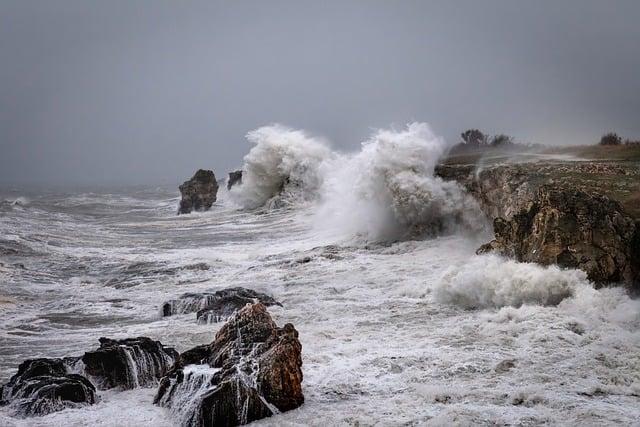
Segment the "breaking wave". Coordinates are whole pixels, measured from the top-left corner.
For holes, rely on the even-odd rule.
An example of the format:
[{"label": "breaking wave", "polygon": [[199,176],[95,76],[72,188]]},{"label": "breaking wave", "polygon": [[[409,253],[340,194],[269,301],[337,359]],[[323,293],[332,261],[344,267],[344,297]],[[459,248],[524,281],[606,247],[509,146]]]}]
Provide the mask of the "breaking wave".
[{"label": "breaking wave", "polygon": [[233,187],[230,192],[232,199],[245,208],[252,209],[263,206],[272,207],[286,206],[296,201],[312,198],[316,195],[322,181],[322,177],[319,172],[320,165],[332,155],[331,151],[322,140],[308,135],[304,132],[276,124],[262,127],[248,133],[246,138],[255,145],[244,158],[242,183]]},{"label": "breaking wave", "polygon": [[415,237],[425,234],[441,233],[460,226],[477,230],[482,227],[477,203],[454,182],[446,182],[434,176],[434,169],[438,161],[448,148],[444,139],[435,135],[426,123],[411,123],[403,130],[379,130],[367,141],[363,143],[361,151],[354,155],[343,156],[325,167],[325,184],[323,188],[323,203],[317,215],[323,228],[362,237],[368,241],[384,241]]},{"label": "breaking wave", "polygon": [[230,192],[232,198],[245,208],[289,206],[300,201],[316,200],[315,213],[317,229],[342,236],[358,236],[367,241],[389,241],[451,231],[458,227],[479,231],[484,224],[476,202],[454,182],[446,182],[434,176],[434,167],[449,148],[444,139],[435,135],[426,123],[411,123],[402,130],[379,130],[368,140],[363,143],[360,151],[352,154],[333,153],[322,140],[308,136],[305,132],[276,125],[262,127],[249,133],[246,138],[255,145],[244,159],[242,184],[232,188]]},{"label": "breaking wave", "polygon": [[541,267],[535,264],[521,263],[494,255],[482,255],[473,258],[463,265],[449,267],[443,274],[441,279],[434,289],[434,296],[439,302],[457,305],[467,309],[512,306],[517,307],[526,304],[556,305],[566,298],[573,296],[577,289],[590,286],[585,273],[579,270],[562,270],[556,266]]}]

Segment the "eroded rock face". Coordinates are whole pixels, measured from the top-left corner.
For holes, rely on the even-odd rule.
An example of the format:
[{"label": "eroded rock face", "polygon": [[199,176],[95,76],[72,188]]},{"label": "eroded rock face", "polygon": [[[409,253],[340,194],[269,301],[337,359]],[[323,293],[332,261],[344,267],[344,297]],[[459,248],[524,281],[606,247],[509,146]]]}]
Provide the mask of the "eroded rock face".
[{"label": "eroded rock face", "polygon": [[239,170],[235,171],[229,172],[228,176],[227,185],[227,189],[230,190],[234,185],[243,183],[242,182],[242,170]]},{"label": "eroded rock face", "polygon": [[81,375],[70,373],[67,365],[60,359],[28,359],[19,366],[18,371],[0,390],[0,405],[10,405],[15,415],[24,416],[44,415],[65,409],[89,405],[96,403],[95,387],[88,379]]},{"label": "eroded rock face", "polygon": [[212,204],[216,201],[218,188],[215,176],[212,171],[199,169],[190,180],[184,182],[179,188],[182,197],[179,208],[178,214],[188,214],[194,210],[199,211],[205,211],[211,208]]},{"label": "eroded rock face", "polygon": [[589,279],[598,284],[617,282],[636,284],[639,276],[637,244],[639,233],[639,228],[635,221],[624,214],[619,203],[602,196],[569,189],[564,190],[543,186],[537,191],[534,201],[508,220],[499,217],[494,220],[495,240],[481,247],[478,252],[495,251],[521,261],[538,263],[543,265],[556,264],[563,267],[578,268],[586,272]]},{"label": "eroded rock face", "polygon": [[162,379],[154,402],[170,409],[180,424],[190,426],[239,425],[299,407],[304,401],[301,385],[303,377],[302,370],[301,346],[297,332],[291,323],[278,328],[262,303],[257,303],[244,307],[228,320],[216,335],[214,342],[207,346],[200,346],[183,353],[170,373]]},{"label": "eroded rock face", "polygon": [[100,346],[97,350],[86,352],[82,358],[85,372],[96,384],[101,389],[108,389],[112,388],[129,389],[154,385],[165,375],[178,357],[178,353],[174,349],[165,347],[159,342],[146,337],[140,337],[115,340],[107,338],[100,338]]},{"label": "eroded rock face", "polygon": [[282,305],[272,297],[266,294],[240,287],[233,287],[214,292],[192,293],[187,293],[182,295],[177,299],[165,302],[162,307],[162,312],[163,316],[170,316],[176,314],[181,314],[197,312],[197,317],[198,323],[213,323],[226,320],[233,314],[247,304],[261,302],[266,306],[277,305]]},{"label": "eroded rock face", "polygon": [[629,206],[624,207],[607,195],[617,192],[624,195],[636,180],[637,172],[631,168],[603,163],[576,163],[545,164],[533,163],[495,166],[484,169],[479,165],[439,165],[435,172],[441,177],[458,181],[478,200],[484,213],[493,220],[495,239],[479,248],[478,253],[494,251],[524,262],[534,262],[544,265],[557,264],[563,267],[579,268],[587,273],[589,279],[600,285],[610,283],[624,283],[640,291],[640,223],[629,214]]}]

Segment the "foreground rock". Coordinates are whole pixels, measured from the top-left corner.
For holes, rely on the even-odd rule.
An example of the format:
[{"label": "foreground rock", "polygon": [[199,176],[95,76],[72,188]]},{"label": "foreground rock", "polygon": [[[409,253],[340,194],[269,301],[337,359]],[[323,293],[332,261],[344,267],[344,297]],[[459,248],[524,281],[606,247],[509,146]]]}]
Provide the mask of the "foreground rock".
[{"label": "foreground rock", "polygon": [[441,177],[458,181],[478,200],[485,214],[493,219],[495,239],[481,247],[477,252],[482,253],[493,251],[526,262],[535,262],[543,265],[556,264],[563,267],[578,268],[586,272],[589,279],[599,285],[610,283],[625,283],[636,290],[640,290],[640,223],[636,217],[631,196],[639,189],[640,175],[635,167],[626,167],[622,164],[572,162],[568,163],[546,164],[535,163],[493,166],[478,170],[475,165],[440,165],[436,171]]},{"label": "foreground rock", "polygon": [[85,353],[81,359],[84,364],[85,373],[91,378],[100,389],[109,389],[113,388],[130,389],[154,385],[165,375],[178,357],[178,353],[174,349],[165,347],[160,342],[143,337],[114,340],[107,338],[100,338],[100,347],[96,350]]},{"label": "foreground rock", "polygon": [[182,197],[179,208],[178,214],[188,214],[194,210],[199,211],[205,211],[211,208],[212,204],[216,201],[218,188],[215,176],[212,171],[199,169],[190,180],[184,182],[179,188]]},{"label": "foreground rock", "polygon": [[68,408],[73,408],[96,403],[95,386],[84,376],[70,373],[67,365],[60,359],[30,359],[20,364],[18,371],[0,390],[0,405],[11,405],[14,415],[23,416],[45,415]]},{"label": "foreground rock", "polygon": [[212,344],[197,347],[182,354],[170,374],[163,378],[154,402],[170,409],[180,425],[199,426],[240,425],[299,407],[304,401],[301,385],[303,377],[302,370],[301,346],[296,329],[290,323],[279,329],[263,304],[258,303],[246,306],[238,312],[219,330]]},{"label": "foreground rock", "polygon": [[234,185],[243,183],[242,182],[242,170],[239,170],[235,171],[229,172],[228,176],[227,185],[227,189],[230,190]]},{"label": "foreground rock", "polygon": [[233,314],[247,304],[260,302],[266,306],[277,305],[282,305],[272,297],[266,294],[240,287],[233,287],[214,292],[192,293],[187,293],[182,295],[177,299],[165,302],[162,307],[162,313],[164,317],[179,314],[197,312],[197,317],[198,323],[213,323],[223,321],[227,319]]}]

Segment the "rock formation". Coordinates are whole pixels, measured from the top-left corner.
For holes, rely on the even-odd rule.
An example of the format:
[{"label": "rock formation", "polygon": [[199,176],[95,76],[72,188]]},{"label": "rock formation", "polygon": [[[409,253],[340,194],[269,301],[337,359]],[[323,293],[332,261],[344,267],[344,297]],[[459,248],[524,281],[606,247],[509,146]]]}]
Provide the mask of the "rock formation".
[{"label": "rock formation", "polygon": [[205,211],[209,209],[216,200],[218,187],[214,173],[212,171],[199,169],[190,180],[184,182],[179,188],[182,197],[179,208],[178,214],[188,214],[194,210],[199,211]]},{"label": "rock formation", "polygon": [[10,405],[15,415],[24,416],[44,415],[65,409],[96,403],[95,387],[88,379],[81,375],[70,373],[67,365],[60,359],[43,359],[27,360],[19,365],[18,371],[0,390],[0,405]]},{"label": "rock formation", "polygon": [[100,389],[118,388],[123,389],[132,389],[156,384],[158,380],[164,376],[177,358],[178,354],[174,349],[165,347],[158,341],[154,341],[145,337],[139,337],[120,340],[114,340],[107,338],[100,338],[100,347],[94,351],[86,352],[82,358],[85,373],[93,380]]},{"label": "rock formation", "polygon": [[299,407],[304,401],[301,385],[303,377],[302,372],[301,346],[296,329],[290,323],[279,329],[262,303],[246,306],[235,314],[218,332],[213,343],[197,347],[182,354],[169,374],[162,379],[154,402],[168,408],[181,425],[198,426],[227,426],[245,424],[284,411]]},{"label": "rock formation", "polygon": [[233,314],[247,304],[252,303],[260,302],[266,306],[277,305],[282,305],[272,297],[266,294],[240,287],[235,287],[213,292],[193,293],[186,293],[182,295],[177,299],[168,301],[162,305],[162,315],[166,317],[171,315],[197,312],[197,317],[198,323],[213,323],[226,320]]},{"label": "rock formation", "polygon": [[495,239],[479,248],[478,253],[494,251],[521,261],[543,264],[557,264],[563,267],[579,268],[586,272],[589,279],[598,285],[610,283],[624,283],[640,290],[640,222],[631,215],[632,205],[623,203],[609,196],[615,195],[625,202],[624,196],[638,183],[638,172],[632,168],[596,162],[585,163],[576,162],[552,164],[529,163],[496,166],[478,170],[475,165],[440,165],[435,172],[442,177],[458,181],[477,199],[486,215],[493,219]]},{"label": "rock formation", "polygon": [[227,189],[230,190],[234,185],[243,183],[242,182],[242,170],[238,170],[230,172],[229,172],[228,176],[227,185]]}]

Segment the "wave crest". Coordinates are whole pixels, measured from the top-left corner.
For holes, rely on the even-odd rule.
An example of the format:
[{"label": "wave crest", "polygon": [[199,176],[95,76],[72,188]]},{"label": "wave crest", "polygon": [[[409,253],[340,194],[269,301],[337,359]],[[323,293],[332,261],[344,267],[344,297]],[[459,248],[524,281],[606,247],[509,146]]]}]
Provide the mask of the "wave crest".
[{"label": "wave crest", "polygon": [[449,267],[433,290],[435,299],[442,303],[457,305],[468,309],[513,306],[518,307],[525,304],[556,305],[566,298],[573,296],[577,289],[590,286],[585,273],[579,270],[562,270],[556,266],[543,267],[535,264],[521,263],[494,255],[484,255],[474,257],[462,266]]},{"label": "wave crest", "polygon": [[233,187],[230,192],[232,199],[245,208],[252,209],[267,205],[267,207],[277,207],[289,204],[295,200],[314,198],[322,182],[322,177],[319,172],[320,165],[333,154],[322,140],[310,136],[302,131],[276,124],[262,127],[248,133],[246,137],[254,146],[244,158],[242,183]]}]

